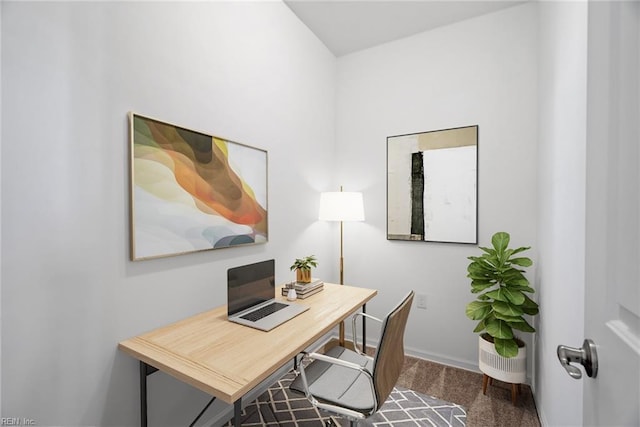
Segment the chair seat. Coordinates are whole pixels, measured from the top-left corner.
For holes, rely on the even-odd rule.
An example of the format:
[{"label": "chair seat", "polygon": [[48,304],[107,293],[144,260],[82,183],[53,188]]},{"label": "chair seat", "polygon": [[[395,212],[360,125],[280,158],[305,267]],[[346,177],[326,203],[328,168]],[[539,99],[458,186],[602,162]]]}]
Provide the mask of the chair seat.
[{"label": "chair seat", "polygon": [[[318,400],[348,408],[366,414],[370,413],[376,405],[369,379],[358,371],[318,360],[315,360],[305,368],[310,393]],[[324,354],[328,356],[357,364],[366,368],[371,372],[373,368],[373,359],[337,345]],[[290,389],[304,394],[304,387],[302,379],[299,375],[290,385]]]}]

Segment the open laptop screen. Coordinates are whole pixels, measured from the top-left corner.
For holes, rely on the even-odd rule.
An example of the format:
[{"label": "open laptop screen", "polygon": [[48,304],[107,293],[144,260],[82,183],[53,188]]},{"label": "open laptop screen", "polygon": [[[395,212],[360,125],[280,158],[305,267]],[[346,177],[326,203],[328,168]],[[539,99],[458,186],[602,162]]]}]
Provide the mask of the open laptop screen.
[{"label": "open laptop screen", "polygon": [[228,315],[232,315],[258,304],[275,298],[275,261],[274,259],[228,269],[228,287],[227,291],[228,297]]}]

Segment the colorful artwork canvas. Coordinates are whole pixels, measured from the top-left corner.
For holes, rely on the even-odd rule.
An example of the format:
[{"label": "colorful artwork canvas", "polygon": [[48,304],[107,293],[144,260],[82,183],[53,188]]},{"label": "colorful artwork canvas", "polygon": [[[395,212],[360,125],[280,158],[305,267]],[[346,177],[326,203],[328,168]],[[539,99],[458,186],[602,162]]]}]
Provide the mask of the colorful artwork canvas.
[{"label": "colorful artwork canvas", "polygon": [[268,239],[267,190],[267,151],[259,149],[138,115],[130,112],[131,137],[131,260],[140,260],[235,246],[265,243]]}]

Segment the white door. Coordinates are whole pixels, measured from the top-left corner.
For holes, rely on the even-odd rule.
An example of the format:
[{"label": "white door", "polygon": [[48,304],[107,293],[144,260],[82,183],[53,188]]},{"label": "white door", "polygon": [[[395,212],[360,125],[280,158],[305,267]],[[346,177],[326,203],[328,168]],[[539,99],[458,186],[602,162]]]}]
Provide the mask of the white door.
[{"label": "white door", "polygon": [[[587,173],[586,262],[585,337],[593,340],[596,345],[599,369],[595,378],[583,377],[583,420],[585,425],[610,426],[640,426],[640,158],[640,1],[623,2],[589,2]],[[573,343],[577,348],[583,343]]]}]

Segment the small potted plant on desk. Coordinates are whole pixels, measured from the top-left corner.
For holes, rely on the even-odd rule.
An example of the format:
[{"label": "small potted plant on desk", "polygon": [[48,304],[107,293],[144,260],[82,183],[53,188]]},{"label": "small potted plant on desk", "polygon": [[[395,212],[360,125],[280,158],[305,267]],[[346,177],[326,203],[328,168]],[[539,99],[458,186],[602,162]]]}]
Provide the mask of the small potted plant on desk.
[{"label": "small potted plant on desk", "polygon": [[296,259],[289,269],[292,271],[296,270],[296,281],[303,283],[311,283],[311,271],[312,267],[317,267],[318,263],[314,255],[310,255],[305,257]]},{"label": "small potted plant on desk", "polygon": [[540,307],[526,294],[535,292],[519,267],[529,267],[533,264],[530,258],[515,255],[531,248],[525,247],[509,249],[510,234],[500,231],[492,236],[492,248],[479,247],[484,253],[479,256],[468,256],[471,261],[468,267],[468,276],[471,280],[471,292],[477,295],[476,300],[466,305],[466,314],[468,318],[479,322],[473,332],[479,333],[479,367],[483,374],[483,393],[486,393],[487,382],[492,378],[512,384],[512,403],[516,403],[517,392],[526,378],[526,350],[525,343],[514,335],[514,330],[531,333],[536,331],[525,319],[524,315],[537,315]]}]

